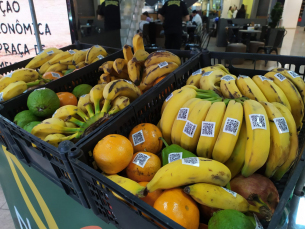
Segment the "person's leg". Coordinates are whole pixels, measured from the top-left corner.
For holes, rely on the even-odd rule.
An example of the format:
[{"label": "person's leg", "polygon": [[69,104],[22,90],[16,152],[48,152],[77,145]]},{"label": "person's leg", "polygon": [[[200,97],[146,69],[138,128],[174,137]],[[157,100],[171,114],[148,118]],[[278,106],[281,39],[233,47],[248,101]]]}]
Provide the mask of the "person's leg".
[{"label": "person's leg", "polygon": [[174,34],[172,35],[171,44],[171,48],[174,49],[179,49],[181,48],[182,40],[182,34],[180,33],[178,34]]},{"label": "person's leg", "polygon": [[171,34],[165,34],[165,48],[167,49],[171,49],[171,44],[172,46],[171,39]]}]

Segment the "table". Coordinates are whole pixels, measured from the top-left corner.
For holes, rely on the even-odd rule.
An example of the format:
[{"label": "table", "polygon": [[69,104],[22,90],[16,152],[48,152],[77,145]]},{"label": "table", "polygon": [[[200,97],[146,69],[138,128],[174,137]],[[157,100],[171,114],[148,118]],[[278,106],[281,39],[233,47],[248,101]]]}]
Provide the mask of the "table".
[{"label": "table", "polygon": [[249,34],[258,33],[256,34],[263,32],[259,30],[239,30],[240,33],[251,33]]},{"label": "table", "polygon": [[241,34],[245,34],[246,36],[243,43],[246,44],[247,48],[247,51],[249,51],[249,48],[250,38],[252,34],[256,34],[256,35],[261,33],[263,31],[259,30],[239,30],[238,32],[239,36],[238,37],[240,41],[244,40],[241,38]]}]

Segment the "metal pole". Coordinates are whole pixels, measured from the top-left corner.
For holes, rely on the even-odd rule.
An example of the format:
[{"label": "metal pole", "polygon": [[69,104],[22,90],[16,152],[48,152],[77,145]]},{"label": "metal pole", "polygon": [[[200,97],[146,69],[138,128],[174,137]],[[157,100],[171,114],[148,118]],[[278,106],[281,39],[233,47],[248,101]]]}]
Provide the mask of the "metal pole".
[{"label": "metal pole", "polygon": [[40,37],[39,31],[37,23],[36,15],[34,5],[33,0],[29,0],[29,4],[31,13],[32,19],[35,35],[36,40],[39,53],[42,51],[42,47]]}]

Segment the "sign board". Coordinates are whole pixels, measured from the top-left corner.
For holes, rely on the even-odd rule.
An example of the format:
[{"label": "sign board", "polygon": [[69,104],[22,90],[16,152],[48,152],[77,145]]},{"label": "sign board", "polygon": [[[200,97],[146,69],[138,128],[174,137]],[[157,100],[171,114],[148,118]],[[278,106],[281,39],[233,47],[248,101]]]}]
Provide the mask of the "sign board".
[{"label": "sign board", "polygon": [[[15,1],[10,0],[6,1],[0,1],[0,68],[13,64],[37,55],[38,51],[30,9],[28,0],[19,0]],[[66,1],[58,0],[33,0],[34,4],[41,42],[43,49],[53,47],[60,48],[71,44],[71,39]]]}]

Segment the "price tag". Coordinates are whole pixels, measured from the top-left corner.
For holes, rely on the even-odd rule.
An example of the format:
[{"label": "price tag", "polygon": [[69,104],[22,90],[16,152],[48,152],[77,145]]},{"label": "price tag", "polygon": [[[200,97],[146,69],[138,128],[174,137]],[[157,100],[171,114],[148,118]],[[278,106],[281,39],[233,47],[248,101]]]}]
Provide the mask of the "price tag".
[{"label": "price tag", "polygon": [[187,121],[188,116],[189,112],[189,108],[180,108],[180,109],[177,116],[177,120],[180,120]]},{"label": "price tag", "polygon": [[170,153],[168,156],[168,163],[170,163],[177,160],[182,159],[182,154],[184,153],[180,152],[172,152],[174,153]]},{"label": "price tag", "polygon": [[221,80],[224,80],[228,82],[228,81],[235,80],[235,78],[233,78],[233,77],[229,75],[226,75],[222,77]]},{"label": "price tag", "polygon": [[182,159],[182,164],[194,166],[199,167],[200,163],[199,165],[199,159],[196,157],[189,157],[191,158],[186,158]]},{"label": "price tag", "polygon": [[104,56],[100,55],[99,55],[96,57],[100,59],[100,60],[104,58]]},{"label": "price tag", "polygon": [[132,163],[133,163],[143,168],[144,168],[145,164],[146,164],[150,157],[150,156],[147,155],[143,153],[138,153],[134,159],[133,159]]},{"label": "price tag", "polygon": [[187,120],[184,127],[183,132],[183,133],[192,138],[193,138],[195,132],[197,127],[197,125],[193,123],[188,120]]},{"label": "price tag", "polygon": [[207,72],[206,72],[202,74],[202,77],[207,76],[208,76],[213,72],[211,71]]},{"label": "price tag", "polygon": [[212,137],[214,137],[216,122],[212,122],[202,121],[201,136]]},{"label": "price tag", "polygon": [[60,78],[60,75],[58,73],[52,72],[51,71],[51,75],[56,78]]},{"label": "price tag", "polygon": [[54,54],[54,51],[52,50],[46,53],[49,55]]},{"label": "price tag", "polygon": [[257,76],[262,80],[260,81],[265,81],[265,80],[269,81],[273,81],[269,79],[264,76],[260,75]]},{"label": "price tag", "polygon": [[297,72],[292,71],[288,71],[289,74],[294,78],[300,77],[301,76],[296,73]]},{"label": "price tag", "polygon": [[168,64],[165,60],[164,62],[162,62],[158,64],[159,68],[162,68],[168,66]]},{"label": "price tag", "polygon": [[202,72],[202,70],[200,69],[192,73],[192,76],[195,75],[201,74]]},{"label": "price tag", "polygon": [[289,131],[289,129],[286,121],[284,117],[279,117],[281,118],[274,118],[273,120],[277,128],[279,133],[288,133]]},{"label": "price tag", "polygon": [[68,52],[72,55],[76,53],[74,50],[69,50]]},{"label": "price tag", "polygon": [[235,197],[237,196],[237,193],[228,189],[227,189],[223,187],[220,187]]},{"label": "price tag", "polygon": [[274,76],[282,82],[282,81],[286,79],[286,77],[279,73],[275,74]]},{"label": "price tag", "polygon": [[173,97],[173,93],[172,93],[164,100],[167,102]]},{"label": "price tag", "polygon": [[266,123],[265,116],[261,114],[250,114],[249,117],[252,129],[254,130],[255,129],[265,129],[266,131]]}]

